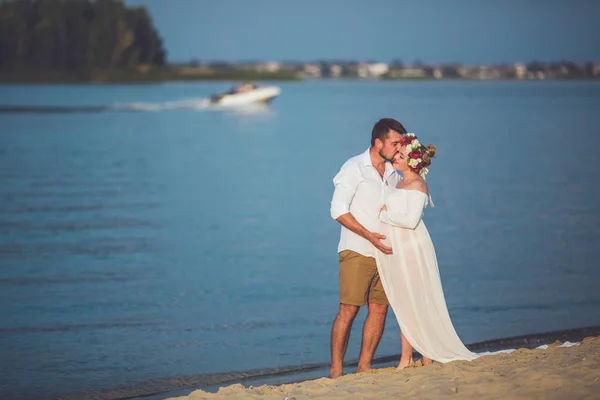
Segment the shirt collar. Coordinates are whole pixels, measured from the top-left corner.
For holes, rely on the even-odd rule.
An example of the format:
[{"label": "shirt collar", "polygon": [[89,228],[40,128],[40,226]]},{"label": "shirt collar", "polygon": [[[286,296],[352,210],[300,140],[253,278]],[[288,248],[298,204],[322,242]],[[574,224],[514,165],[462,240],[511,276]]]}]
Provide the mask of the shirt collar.
[{"label": "shirt collar", "polygon": [[372,161],[370,155],[370,148],[368,148],[363,154],[363,158],[364,166],[373,166]]},{"label": "shirt collar", "polygon": [[[370,148],[368,148],[363,154],[363,160],[364,166],[369,166],[374,167],[370,156]],[[395,170],[390,162],[385,162],[385,179],[387,179]]]},{"label": "shirt collar", "polygon": [[396,171],[392,164],[393,163],[387,162],[385,163],[386,179],[390,177],[392,174],[396,173]]}]

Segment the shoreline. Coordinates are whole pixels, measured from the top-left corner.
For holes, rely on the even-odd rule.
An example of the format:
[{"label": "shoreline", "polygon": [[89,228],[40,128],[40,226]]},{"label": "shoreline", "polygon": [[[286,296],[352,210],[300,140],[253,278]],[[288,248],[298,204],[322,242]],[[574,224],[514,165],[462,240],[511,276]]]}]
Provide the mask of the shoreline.
[{"label": "shoreline", "polygon": [[[326,379],[332,381],[328,378],[322,378],[328,375],[329,363],[318,363],[309,365],[289,366],[259,370],[197,375],[175,378],[159,379],[140,383],[131,386],[90,391],[83,393],[75,393],[58,396],[62,400],[83,400],[87,399],[102,400],[160,400],[177,396],[176,400],[189,400],[185,397],[197,388],[216,392],[220,386],[227,385],[238,388],[242,385],[303,385],[307,382]],[[532,350],[541,345],[554,343],[558,341],[578,342],[587,337],[600,337],[600,326],[591,326],[579,328],[494,339],[468,344],[468,348],[475,352],[496,351],[517,348],[524,352],[534,351],[539,352],[542,350]],[[375,357],[373,364],[376,372],[397,364],[400,354]],[[347,376],[361,375],[350,373],[357,364],[357,359],[345,362],[346,373],[340,380]],[[281,400],[284,395],[278,395],[277,400]]]},{"label": "shoreline", "polygon": [[174,69],[153,69],[146,72],[141,72],[134,70],[98,70],[78,73],[70,71],[56,70],[39,71],[26,69],[22,70],[0,70],[0,85],[44,85],[48,84],[121,85],[127,84],[136,85],[159,84],[177,82],[204,82],[260,81],[269,82],[277,81],[284,82],[329,82],[333,81],[346,82],[485,82],[542,82],[546,81],[559,82],[600,82],[600,76],[592,78],[576,77],[562,77],[539,79],[527,79],[505,78],[483,79],[463,77],[439,78],[432,77],[416,78],[361,78],[352,76],[344,77],[310,77],[298,72],[260,72],[239,70],[190,73]]},{"label": "shoreline", "polygon": [[452,82],[456,83],[469,82],[494,83],[502,83],[513,82],[526,84],[527,83],[554,82],[600,82],[600,79],[530,79],[526,80],[508,79],[415,79],[366,79],[344,78],[329,78],[323,79],[301,78],[288,79],[286,78],[247,78],[225,77],[210,79],[196,79],[134,80],[103,81],[83,80],[49,80],[45,81],[31,80],[5,80],[0,75],[0,85],[88,85],[93,86],[130,85],[157,85],[169,83],[227,83],[248,81],[297,83],[308,82],[351,82],[360,83],[365,82],[398,83],[411,83]]},{"label": "shoreline", "polygon": [[197,390],[186,396],[170,398],[166,400],[203,400],[222,399],[241,400],[250,399],[279,400],[283,398],[298,399],[346,399],[350,398],[373,399],[407,397],[435,399],[444,399],[450,396],[457,399],[490,398],[505,399],[528,399],[533,398],[556,399],[570,398],[585,399],[597,399],[600,392],[600,337],[587,337],[576,344],[555,342],[542,349],[517,349],[509,353],[487,355],[472,361],[456,361],[445,364],[437,363],[426,366],[416,364],[398,372],[394,367],[374,369],[368,372],[349,374],[336,379],[322,378],[293,384],[252,386],[246,387],[239,383],[220,388],[216,393]]},{"label": "shoreline", "polygon": [[0,84],[79,84],[102,85],[127,84],[158,84],[170,82],[209,82],[232,81],[298,81],[303,80],[299,74],[286,72],[260,72],[239,70],[223,71],[214,71],[194,73],[187,73],[178,69],[162,68],[156,68],[143,72],[131,69],[94,70],[88,71],[44,70],[27,69],[17,70],[0,70]]}]

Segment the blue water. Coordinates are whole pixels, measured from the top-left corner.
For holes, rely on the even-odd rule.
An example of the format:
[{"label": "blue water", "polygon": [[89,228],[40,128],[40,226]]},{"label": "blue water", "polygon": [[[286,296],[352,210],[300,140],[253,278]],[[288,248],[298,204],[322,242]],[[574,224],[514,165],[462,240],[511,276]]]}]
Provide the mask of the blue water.
[{"label": "blue water", "polygon": [[[328,362],[329,332],[338,304],[337,244],[340,225],[328,216],[333,176],[346,159],[367,149],[373,123],[380,117],[393,117],[439,150],[427,177],[436,207],[426,211],[425,220],[435,244],[448,306],[457,331],[465,343],[503,337],[600,324],[600,209],[600,156],[600,82],[302,82],[278,84],[284,91],[271,107],[231,111],[188,108],[190,103],[229,86],[223,83],[174,83],[158,85],[64,85],[0,86],[0,105],[73,106],[147,104],[149,112],[49,113],[0,113],[0,368],[2,399],[48,397],[141,384],[150,380]],[[399,330],[391,312],[376,357],[399,353]],[[356,321],[346,359],[358,357],[362,319]]]}]

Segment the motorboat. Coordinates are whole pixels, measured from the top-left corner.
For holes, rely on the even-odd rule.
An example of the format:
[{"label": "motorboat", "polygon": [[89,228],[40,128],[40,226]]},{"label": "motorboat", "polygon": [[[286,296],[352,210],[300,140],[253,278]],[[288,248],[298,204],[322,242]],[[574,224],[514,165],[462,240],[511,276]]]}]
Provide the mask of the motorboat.
[{"label": "motorboat", "polygon": [[281,88],[274,86],[265,86],[252,83],[247,83],[235,86],[229,91],[214,95],[207,99],[208,105],[229,106],[237,106],[255,103],[268,103],[270,102],[281,93]]}]

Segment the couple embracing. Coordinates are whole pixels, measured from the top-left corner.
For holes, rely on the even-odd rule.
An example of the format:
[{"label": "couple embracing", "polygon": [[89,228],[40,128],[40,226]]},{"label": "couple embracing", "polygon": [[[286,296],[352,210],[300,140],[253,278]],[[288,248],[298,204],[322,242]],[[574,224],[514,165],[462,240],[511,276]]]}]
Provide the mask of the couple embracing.
[{"label": "couple embracing", "polygon": [[421,219],[425,208],[432,203],[425,177],[436,147],[422,145],[415,135],[406,131],[401,123],[391,118],[383,118],[373,126],[370,149],[345,162],[333,180],[335,188],[331,204],[331,216],[342,225],[338,249],[340,264],[339,278],[340,288],[340,308],[331,330],[331,378],[342,376],[344,358],[353,322],[361,306],[368,305],[368,314],[364,324],[357,372],[368,371],[383,332],[388,308],[390,304],[401,329],[401,357],[398,370],[413,364],[413,348],[422,355],[424,364],[473,359],[477,356],[466,348],[457,335],[451,322],[444,297],[434,248],[427,230]]}]

